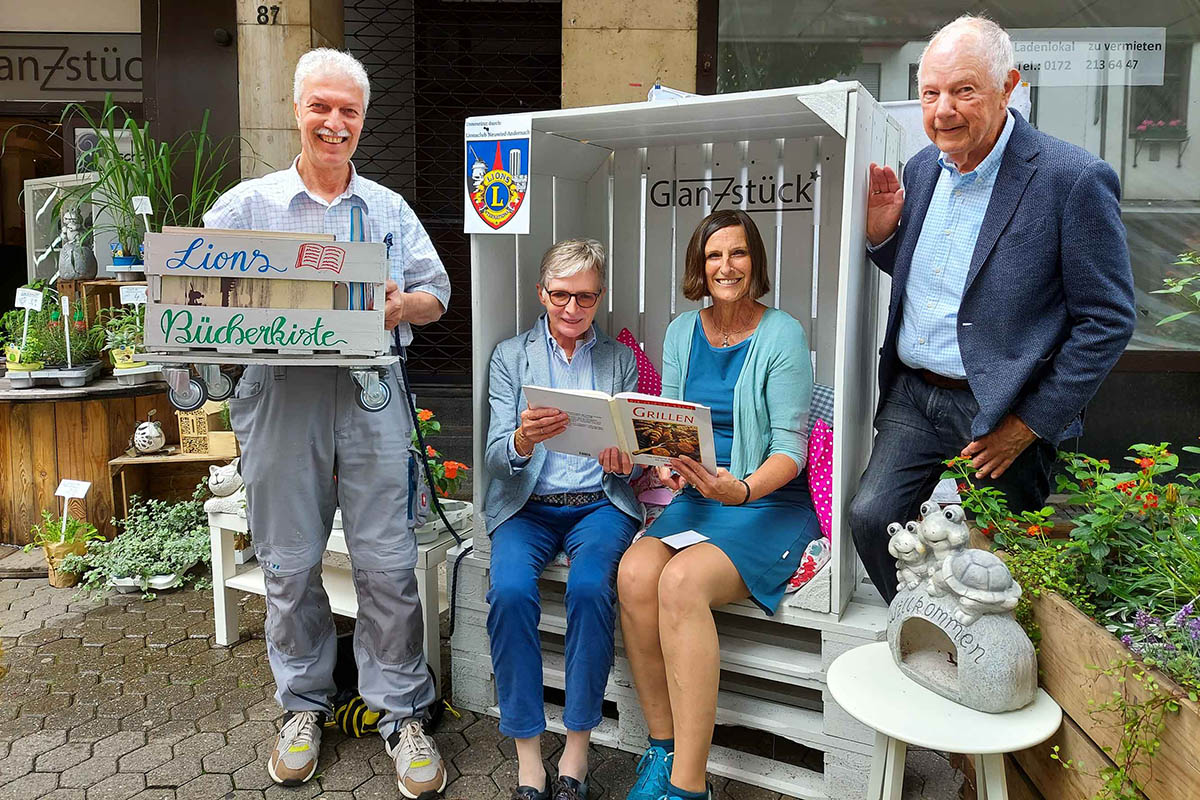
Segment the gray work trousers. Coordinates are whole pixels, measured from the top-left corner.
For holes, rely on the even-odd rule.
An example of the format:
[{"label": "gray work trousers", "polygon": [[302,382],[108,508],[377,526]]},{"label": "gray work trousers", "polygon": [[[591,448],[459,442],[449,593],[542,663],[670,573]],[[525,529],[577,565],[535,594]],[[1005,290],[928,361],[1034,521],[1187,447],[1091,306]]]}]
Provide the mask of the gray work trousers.
[{"label": "gray work trousers", "polygon": [[321,580],[322,559],[336,508],[340,507],[359,608],[354,640],[360,692],[369,708],[383,713],[379,726],[385,739],[405,719],[422,716],[436,696],[423,651],[423,625],[415,575],[417,542],[407,523],[408,453],[411,425],[398,364],[388,369],[393,401],[382,412],[366,412],[356,404],[359,388],[347,369],[330,367],[276,367],[248,365],[229,402],[232,425],[242,448],[241,471],[247,489],[247,513],[256,557],[265,574],[267,611],[265,627],[268,657],[277,685],[276,699],[286,711],[331,711],[336,644],[331,608]]}]

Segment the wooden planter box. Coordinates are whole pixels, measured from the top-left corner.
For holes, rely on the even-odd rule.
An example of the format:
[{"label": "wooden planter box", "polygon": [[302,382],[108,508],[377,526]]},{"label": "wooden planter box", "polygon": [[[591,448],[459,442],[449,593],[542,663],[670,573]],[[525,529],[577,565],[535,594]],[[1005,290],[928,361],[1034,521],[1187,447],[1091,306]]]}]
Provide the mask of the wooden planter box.
[{"label": "wooden planter box", "polygon": [[[1092,715],[1089,700],[1101,705],[1109,700],[1119,683],[1089,667],[1107,668],[1116,659],[1127,659],[1130,654],[1118,639],[1057,594],[1051,593],[1034,600],[1035,617],[1043,634],[1038,658],[1042,687],[1064,708],[1063,726],[1052,740],[1014,755],[1016,762],[1044,797],[1054,800],[1091,799],[1100,789],[1101,781],[1093,775],[1112,762],[1103,748],[1116,752],[1121,739],[1121,728],[1110,713]],[[1186,698],[1186,692],[1164,675],[1154,672],[1161,689],[1175,693],[1180,699],[1180,712],[1169,716],[1160,738],[1161,747],[1147,768],[1134,773],[1148,800],[1180,800],[1200,796],[1200,705]],[[1062,759],[1084,763],[1087,775],[1073,769],[1065,769],[1049,755],[1056,744]],[[1123,683],[1131,699],[1147,697],[1146,688],[1131,679]]]}]

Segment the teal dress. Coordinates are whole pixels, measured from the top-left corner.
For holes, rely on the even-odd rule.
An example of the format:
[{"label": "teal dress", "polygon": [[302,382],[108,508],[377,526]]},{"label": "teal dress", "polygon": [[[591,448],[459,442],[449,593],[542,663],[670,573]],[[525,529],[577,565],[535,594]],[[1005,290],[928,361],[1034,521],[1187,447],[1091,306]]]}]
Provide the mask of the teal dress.
[{"label": "teal dress", "polygon": [[[749,590],[751,599],[769,615],[773,615],[781,600],[788,580],[798,567],[806,546],[821,533],[807,485],[807,473],[803,470],[794,480],[768,495],[740,506],[729,506],[704,497],[690,485],[677,495],[645,534],[659,539],[691,529],[703,534],[732,561]],[[707,341],[697,314],[682,399],[710,406],[717,465],[729,469],[734,437],[734,387],[744,365],[753,336],[733,347],[715,348]]]}]

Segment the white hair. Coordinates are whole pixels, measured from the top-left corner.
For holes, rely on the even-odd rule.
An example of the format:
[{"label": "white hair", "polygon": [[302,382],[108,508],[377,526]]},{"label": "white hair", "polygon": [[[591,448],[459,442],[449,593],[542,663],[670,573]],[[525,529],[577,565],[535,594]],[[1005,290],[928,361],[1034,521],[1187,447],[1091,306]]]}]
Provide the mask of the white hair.
[{"label": "white hair", "polygon": [[539,282],[544,288],[548,280],[556,278],[567,278],[590,269],[597,273],[600,285],[604,286],[606,278],[605,251],[601,243],[593,239],[583,238],[562,240],[550,247],[542,258],[540,269]]},{"label": "white hair", "polygon": [[995,88],[1002,90],[1010,70],[1014,69],[1015,57],[1013,45],[1009,34],[995,22],[986,17],[964,14],[941,28],[933,34],[922,53],[918,67],[918,80],[921,73],[926,54],[942,37],[963,36],[971,38],[979,55],[983,58]]},{"label": "white hair", "polygon": [[362,63],[349,53],[329,48],[316,48],[305,53],[298,61],[294,75],[294,102],[299,105],[304,82],[315,75],[337,75],[349,78],[361,89],[363,97],[363,110],[365,114],[370,98],[370,88],[368,75]]}]

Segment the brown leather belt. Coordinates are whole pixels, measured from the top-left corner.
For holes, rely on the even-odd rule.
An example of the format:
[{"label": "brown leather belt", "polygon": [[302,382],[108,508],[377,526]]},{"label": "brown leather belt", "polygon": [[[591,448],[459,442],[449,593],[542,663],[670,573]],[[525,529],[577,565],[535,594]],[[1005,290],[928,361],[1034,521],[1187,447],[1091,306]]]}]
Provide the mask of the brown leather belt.
[{"label": "brown leather belt", "polygon": [[967,380],[948,377],[926,369],[918,369],[916,371],[923,381],[936,387],[951,390],[970,390],[970,386]]}]

